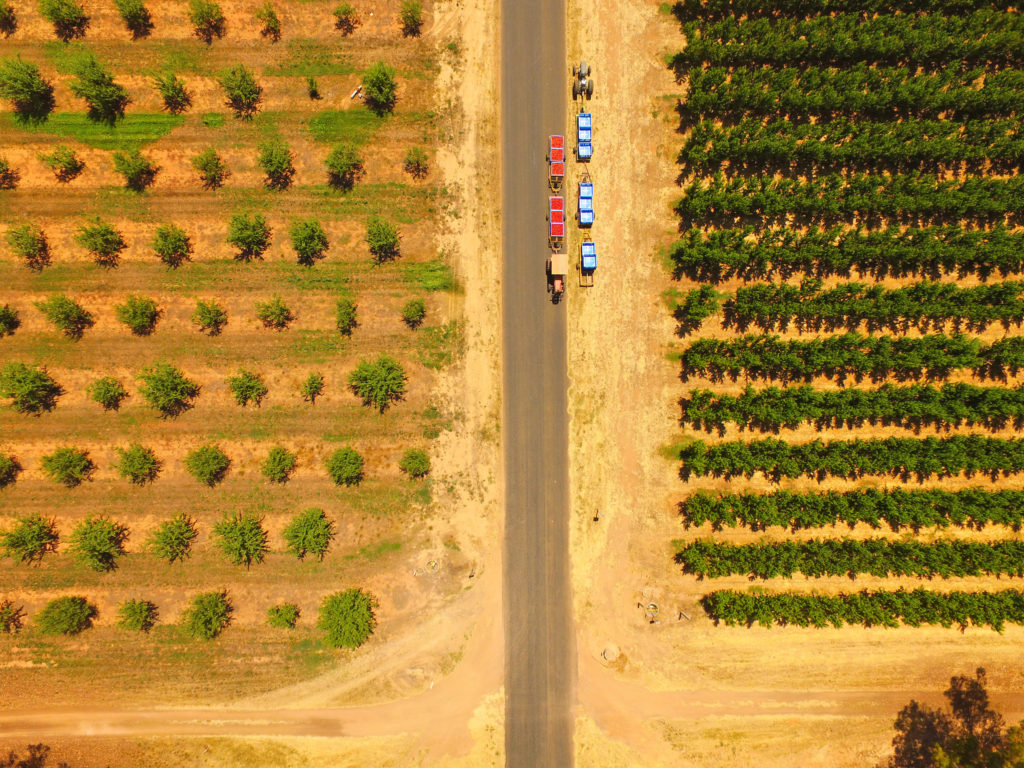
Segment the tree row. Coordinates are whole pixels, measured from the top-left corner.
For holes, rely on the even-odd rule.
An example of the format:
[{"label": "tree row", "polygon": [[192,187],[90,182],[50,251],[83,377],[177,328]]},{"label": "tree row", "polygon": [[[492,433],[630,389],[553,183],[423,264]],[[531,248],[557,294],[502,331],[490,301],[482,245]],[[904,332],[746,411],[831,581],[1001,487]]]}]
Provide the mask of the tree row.
[{"label": "tree row", "polygon": [[909,540],[891,541],[884,539],[853,540],[818,539],[807,541],[767,542],[737,545],[711,540],[700,540],[680,545],[674,557],[684,572],[702,579],[746,575],[753,579],[790,578],[796,574],[814,578],[837,576],[853,577],[863,574],[881,578],[907,576],[951,578],[990,575],[1024,576],[1024,541],[1004,540],[987,543],[956,540],[944,540],[927,543]]},{"label": "tree row", "polygon": [[949,15],[968,14],[980,9],[1006,11],[1018,8],[1014,0],[772,0],[766,3],[759,0],[677,0],[672,7],[673,14],[682,21],[720,20],[735,16],[746,16],[750,18],[796,17],[801,18],[847,13],[858,13],[868,17],[878,14],[899,13],[940,13]]},{"label": "tree row", "polygon": [[1003,525],[1018,533],[1024,525],[1024,491],[970,489],[952,492],[938,489],[888,490],[865,489],[848,492],[802,493],[779,491],[768,494],[742,493],[715,494],[698,491],[679,504],[679,511],[686,528],[710,523],[713,529],[744,527],[758,532],[771,527],[787,528],[793,531],[845,524],[851,528],[860,523],[879,529],[884,524],[895,532],[905,529],[916,531],[926,527],[947,528],[951,526],[980,530],[989,525]]},{"label": "tree row", "polygon": [[996,592],[972,592],[956,591],[941,593],[919,588],[908,592],[902,588],[894,591],[863,591],[851,594],[843,593],[834,596],[790,593],[753,593],[723,590],[706,594],[700,601],[705,613],[717,624],[770,627],[774,625],[824,628],[830,626],[840,629],[844,624],[887,627],[933,625],[965,628],[969,626],[990,627],[1001,632],[1006,624],[1024,624],[1024,593],[1016,590],[1004,590]]},{"label": "tree row", "polygon": [[867,475],[888,475],[904,479],[982,473],[994,477],[1024,472],[1024,441],[1014,438],[1002,439],[972,435],[955,435],[950,437],[863,439],[791,443],[776,439],[765,439],[748,442],[730,441],[709,445],[699,439],[679,449],[681,479],[686,480],[692,476],[733,477],[750,477],[761,471],[770,481],[805,476],[822,480],[828,477],[857,478]]}]

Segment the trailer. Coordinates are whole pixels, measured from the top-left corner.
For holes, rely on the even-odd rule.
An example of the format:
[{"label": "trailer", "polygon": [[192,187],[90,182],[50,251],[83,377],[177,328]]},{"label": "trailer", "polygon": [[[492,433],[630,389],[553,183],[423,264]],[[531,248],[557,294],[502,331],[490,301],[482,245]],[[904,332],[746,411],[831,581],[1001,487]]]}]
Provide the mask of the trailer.
[{"label": "trailer", "polygon": [[593,225],[594,219],[593,191],[594,187],[593,183],[589,180],[589,176],[585,176],[583,180],[578,183],[578,194],[577,217],[578,223],[581,228],[587,228]]},{"label": "trailer", "polygon": [[565,230],[565,210],[564,197],[560,196],[551,196],[549,199],[548,221],[549,225],[549,244],[552,249],[557,251],[564,244]]},{"label": "trailer", "polygon": [[580,281],[580,285],[584,287],[592,287],[594,284],[594,276],[597,266],[596,246],[594,242],[587,240],[581,243],[580,248],[580,259],[579,263]]},{"label": "trailer", "polygon": [[550,135],[547,158],[549,166],[549,187],[553,192],[557,192],[561,187],[565,173],[565,151],[564,136],[560,135]]},{"label": "trailer", "polygon": [[592,143],[593,133],[592,114],[588,112],[581,112],[576,115],[577,131],[576,156],[578,161],[583,162],[589,161],[592,157],[593,149]]},{"label": "trailer", "polygon": [[565,279],[568,272],[568,254],[564,253],[554,253],[548,257],[546,264],[547,282],[547,291],[552,294],[552,303],[557,304],[562,297],[565,287]]}]

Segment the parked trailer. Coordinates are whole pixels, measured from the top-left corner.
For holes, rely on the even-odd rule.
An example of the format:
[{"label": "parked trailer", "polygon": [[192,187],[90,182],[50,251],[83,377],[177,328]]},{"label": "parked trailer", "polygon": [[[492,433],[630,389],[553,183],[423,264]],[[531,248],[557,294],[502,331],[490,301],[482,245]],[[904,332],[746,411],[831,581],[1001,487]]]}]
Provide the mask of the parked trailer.
[{"label": "parked trailer", "polygon": [[556,304],[560,301],[565,289],[565,278],[568,272],[568,254],[564,253],[555,253],[548,257],[546,265],[547,279],[547,289],[552,295],[552,302]]},{"label": "parked trailer", "polygon": [[594,187],[593,183],[588,180],[578,183],[578,198],[577,217],[580,228],[586,228],[592,226],[594,219],[593,191]]},{"label": "parked trailer", "polygon": [[580,284],[585,287],[590,287],[594,285],[594,276],[597,266],[596,246],[594,242],[588,240],[581,243],[580,248],[580,260],[579,264],[580,276]]},{"label": "parked trailer", "polygon": [[592,140],[593,136],[592,114],[588,112],[581,112],[576,115],[577,129],[576,156],[578,161],[585,162],[591,159],[593,152]]},{"label": "parked trailer", "polygon": [[548,214],[549,232],[549,244],[553,250],[557,250],[564,244],[565,228],[565,210],[564,197],[560,196],[551,196],[549,199],[549,210]]},{"label": "parked trailer", "polygon": [[551,190],[557,192],[561,187],[565,173],[565,157],[564,136],[560,135],[551,135],[549,138],[549,144],[547,158],[549,165],[549,186]]}]

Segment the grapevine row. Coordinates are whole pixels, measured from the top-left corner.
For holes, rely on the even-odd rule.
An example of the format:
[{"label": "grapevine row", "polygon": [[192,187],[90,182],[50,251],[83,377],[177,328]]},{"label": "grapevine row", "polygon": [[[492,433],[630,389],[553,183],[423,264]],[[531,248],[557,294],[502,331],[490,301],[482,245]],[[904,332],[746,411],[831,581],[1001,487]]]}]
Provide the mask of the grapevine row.
[{"label": "grapevine row", "polygon": [[716,20],[736,16],[746,16],[751,18],[794,17],[800,18],[837,13],[859,13],[867,16],[890,13],[942,13],[950,15],[965,14],[981,9],[1004,11],[1018,8],[1016,0],[773,0],[766,2],[759,0],[677,0],[672,7],[673,14],[682,21]]},{"label": "grapevine row", "polygon": [[865,489],[850,492],[798,493],[779,491],[768,494],[715,494],[696,492],[679,504],[679,511],[687,528],[710,523],[715,531],[739,526],[760,532],[773,526],[799,530],[844,524],[852,528],[859,522],[879,529],[884,522],[894,532],[906,528],[918,530],[924,527],[946,528],[952,526],[979,530],[988,525],[1005,525],[1017,533],[1024,525],[1024,491],[970,489],[953,492],[935,489],[922,490],[887,490]]},{"label": "grapevine row", "polygon": [[681,461],[680,476],[685,481],[691,476],[750,477],[756,472],[762,472],[771,480],[809,476],[820,480],[827,477],[854,478],[864,475],[891,475],[905,478],[984,473],[993,476],[1024,472],[1024,441],[1015,438],[1001,439],[971,435],[956,435],[942,438],[895,438],[860,440],[813,441],[806,443],[791,443],[773,438],[749,442],[732,441],[709,445],[699,440],[682,447],[679,452]]},{"label": "grapevine row", "polygon": [[787,625],[841,628],[844,624],[854,625],[896,627],[903,624],[915,627],[925,625],[990,627],[1001,632],[1006,623],[1024,624],[1024,593],[1016,590],[1004,590],[996,592],[971,592],[957,591],[941,593],[920,588],[910,591],[869,591],[831,596],[788,593],[757,594],[726,590],[712,592],[701,598],[701,605],[710,619],[730,626],[758,624],[762,626]]},{"label": "grapevine row", "polygon": [[819,539],[808,541],[785,541],[737,545],[709,540],[700,540],[680,546],[675,555],[676,562],[683,566],[683,571],[703,579],[743,574],[755,579],[790,578],[797,573],[812,577],[869,575],[882,578],[908,576],[949,578],[988,575],[1024,576],[1024,541],[1006,540],[987,543],[952,540],[925,543],[910,540],[890,541],[884,539],[852,540]]}]

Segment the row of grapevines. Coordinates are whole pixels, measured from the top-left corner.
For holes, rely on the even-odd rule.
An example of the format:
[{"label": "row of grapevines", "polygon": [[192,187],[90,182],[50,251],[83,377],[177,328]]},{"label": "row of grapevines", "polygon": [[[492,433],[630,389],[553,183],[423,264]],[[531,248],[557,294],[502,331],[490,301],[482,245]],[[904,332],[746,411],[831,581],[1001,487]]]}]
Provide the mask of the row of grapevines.
[{"label": "row of grapevines", "polygon": [[955,435],[942,438],[901,438],[840,440],[825,442],[818,440],[806,443],[791,443],[773,438],[749,442],[731,441],[709,445],[699,440],[682,447],[678,453],[682,462],[680,474],[685,481],[691,476],[750,477],[756,472],[762,472],[771,480],[808,476],[822,479],[829,477],[855,478],[865,475],[887,475],[922,478],[962,473],[1012,474],[1024,471],[1024,440],[1014,438],[1002,439],[972,435]]},{"label": "row of grapevines", "polygon": [[768,494],[715,494],[699,491],[678,504],[686,528],[710,523],[714,530],[740,526],[759,532],[773,526],[799,530],[844,524],[852,528],[859,522],[879,529],[884,522],[893,532],[908,528],[916,531],[924,527],[946,528],[952,526],[979,530],[991,524],[1007,526],[1017,533],[1024,525],[1024,491],[969,489],[954,492],[936,489],[888,490],[864,489],[850,492],[798,493],[779,491]]},{"label": "row of grapevines", "polygon": [[911,540],[890,541],[885,539],[852,540],[819,539],[807,541],[767,542],[737,545],[709,540],[679,543],[675,558],[685,572],[702,579],[741,575],[759,579],[791,577],[797,573],[812,577],[869,575],[882,578],[893,576],[939,577],[944,578],[989,575],[1024,576],[1024,541],[1004,540],[987,543],[958,540],[944,540],[928,543]]},{"label": "row of grapevines", "polygon": [[978,9],[1010,10],[1018,8],[1016,0],[769,0],[677,0],[672,7],[673,14],[682,21],[723,19],[732,16],[745,16],[753,18],[770,17],[810,17],[835,13],[859,13],[867,16],[890,13],[944,13],[950,15],[969,13]]},{"label": "row of grapevines", "polygon": [[987,626],[1001,632],[1006,623],[1024,624],[1024,592],[1013,590],[993,592],[971,592],[957,591],[941,593],[919,588],[911,591],[901,589],[893,591],[863,591],[851,594],[843,593],[834,596],[790,593],[747,593],[730,590],[712,592],[701,598],[701,606],[712,620],[730,625],[789,625],[839,628],[845,624],[871,626],[898,627],[900,623],[915,627],[922,625],[940,625],[944,627]]}]

